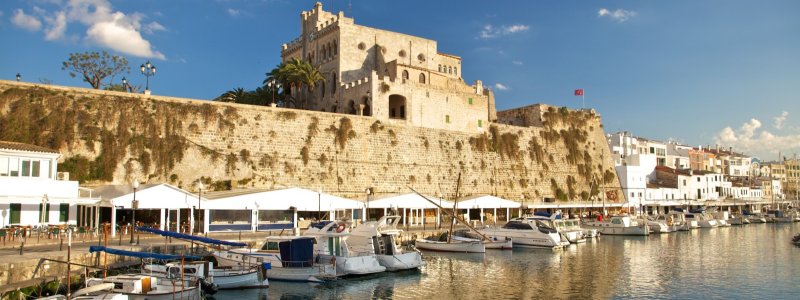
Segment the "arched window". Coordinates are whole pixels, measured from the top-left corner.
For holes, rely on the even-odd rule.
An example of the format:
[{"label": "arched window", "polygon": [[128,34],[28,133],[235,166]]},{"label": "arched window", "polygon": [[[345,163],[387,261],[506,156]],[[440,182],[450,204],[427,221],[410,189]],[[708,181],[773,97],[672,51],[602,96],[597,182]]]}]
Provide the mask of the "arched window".
[{"label": "arched window", "polygon": [[357,112],[356,105],[354,100],[350,100],[348,104],[348,113],[350,114],[354,114],[354,116]]},{"label": "arched window", "polygon": [[442,65],[440,65],[442,64],[438,65],[438,72],[442,72]]},{"label": "arched window", "polygon": [[425,73],[424,75],[424,73],[420,73],[419,78],[419,83],[424,83],[422,84],[426,83]]},{"label": "arched window", "polygon": [[409,72],[407,70],[403,70],[402,75],[402,79],[404,80],[408,80],[409,78]]},{"label": "arched window", "polygon": [[453,73],[454,75],[458,75],[457,68],[458,67],[454,67],[453,69]]},{"label": "arched window", "polygon": [[325,83],[323,80],[320,85],[320,97],[323,98],[325,94]]},{"label": "arched window", "polygon": [[338,51],[337,48],[337,44],[335,39],[333,42],[333,47],[332,45],[333,51],[333,55],[336,56]]},{"label": "arched window", "polygon": [[448,74],[452,74],[452,70],[453,72],[452,68],[453,67],[448,67]]}]

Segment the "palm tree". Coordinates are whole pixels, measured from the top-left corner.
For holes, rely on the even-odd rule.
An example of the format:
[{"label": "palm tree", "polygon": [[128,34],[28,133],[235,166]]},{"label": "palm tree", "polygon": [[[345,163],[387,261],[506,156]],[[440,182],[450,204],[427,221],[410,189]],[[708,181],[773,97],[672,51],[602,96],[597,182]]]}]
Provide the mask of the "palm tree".
[{"label": "palm tree", "polygon": [[228,102],[237,103],[241,103],[245,102],[248,97],[248,92],[243,88],[239,87],[232,90],[227,91],[215,99],[213,101]]},{"label": "palm tree", "polygon": [[[306,109],[308,100],[305,96],[304,99],[298,99],[291,95],[291,90],[300,91],[304,85],[308,90],[309,95],[313,94],[318,82],[325,79],[320,71],[310,63],[293,57],[293,59],[282,63],[267,74],[267,78],[262,82],[265,86],[272,81],[279,82],[289,89],[284,89],[284,101],[291,104],[297,108]],[[296,96],[300,96],[298,92]]]}]

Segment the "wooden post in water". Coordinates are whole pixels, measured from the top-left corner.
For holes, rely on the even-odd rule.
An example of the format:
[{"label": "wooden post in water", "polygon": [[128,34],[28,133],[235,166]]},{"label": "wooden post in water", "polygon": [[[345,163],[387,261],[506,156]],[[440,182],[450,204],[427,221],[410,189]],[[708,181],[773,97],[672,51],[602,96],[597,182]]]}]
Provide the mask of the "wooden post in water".
[{"label": "wooden post in water", "polygon": [[[107,278],[107,253],[108,252],[104,251],[103,256],[103,278]],[[105,247],[107,248],[108,242],[108,232],[107,227],[110,225],[106,224],[103,227],[103,235],[105,243]]]},{"label": "wooden post in water", "polygon": [[71,261],[70,263],[71,255],[71,248],[72,234],[72,230],[68,228],[66,232],[67,232],[68,236],[68,240],[67,261],[67,287],[66,298],[70,300],[71,292]]}]

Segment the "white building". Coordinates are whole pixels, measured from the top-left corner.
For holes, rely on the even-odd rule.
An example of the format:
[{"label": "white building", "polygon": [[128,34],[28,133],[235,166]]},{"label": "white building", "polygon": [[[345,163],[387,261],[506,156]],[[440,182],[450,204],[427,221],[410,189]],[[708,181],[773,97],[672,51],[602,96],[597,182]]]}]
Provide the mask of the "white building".
[{"label": "white building", "polygon": [[68,181],[68,174],[62,173],[57,173],[57,162],[60,155],[57,151],[38,146],[14,142],[0,141],[0,228],[17,225],[22,226],[54,225],[69,224],[73,225],[90,226],[95,224],[97,218],[99,199],[81,196],[79,185],[78,181]]},{"label": "white building", "polygon": [[691,147],[674,143],[668,143],[666,150],[666,161],[665,166],[672,168],[679,169],[688,169],[691,167],[690,163],[689,150],[692,149]]},{"label": "white building", "polygon": [[619,177],[622,190],[629,207],[639,208],[644,204],[649,176],[653,173],[656,167],[656,156],[649,154],[634,154],[626,157],[623,164],[616,166],[616,171]]}]

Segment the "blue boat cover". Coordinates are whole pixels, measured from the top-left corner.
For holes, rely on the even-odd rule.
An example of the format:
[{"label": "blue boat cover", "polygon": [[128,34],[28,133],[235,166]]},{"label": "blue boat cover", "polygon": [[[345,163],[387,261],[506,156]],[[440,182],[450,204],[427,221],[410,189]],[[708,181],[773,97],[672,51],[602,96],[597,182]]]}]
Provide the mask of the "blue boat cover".
[{"label": "blue boat cover", "polygon": [[543,211],[536,211],[538,212],[534,212],[534,215],[538,216],[549,217],[551,216],[551,214],[547,212]]},{"label": "blue boat cover", "polygon": [[314,238],[298,238],[286,241],[279,242],[279,248],[283,267],[292,268],[296,268],[311,267],[313,264],[313,245],[315,241]]},{"label": "blue boat cover", "polygon": [[232,242],[214,239],[198,236],[191,235],[168,231],[164,231],[150,227],[136,227],[137,230],[176,238],[190,240],[208,244],[220,245],[224,245],[236,247],[244,247],[248,244],[237,242]]},{"label": "blue boat cover", "polygon": [[134,257],[143,258],[150,258],[164,260],[174,260],[183,258],[189,260],[199,260],[202,258],[198,256],[177,255],[171,254],[165,254],[146,252],[129,251],[123,250],[118,249],[108,248],[104,246],[90,246],[89,250],[90,253],[99,252],[104,252],[117,255]]}]

